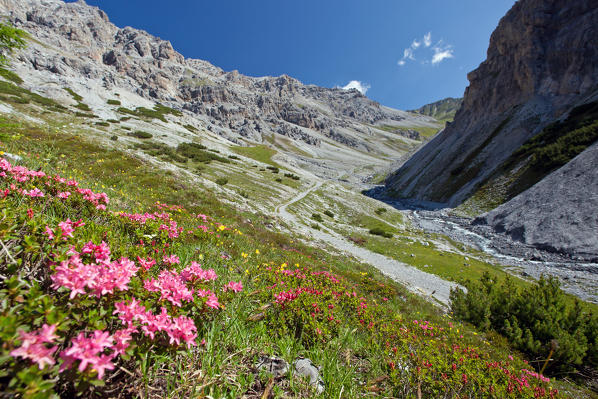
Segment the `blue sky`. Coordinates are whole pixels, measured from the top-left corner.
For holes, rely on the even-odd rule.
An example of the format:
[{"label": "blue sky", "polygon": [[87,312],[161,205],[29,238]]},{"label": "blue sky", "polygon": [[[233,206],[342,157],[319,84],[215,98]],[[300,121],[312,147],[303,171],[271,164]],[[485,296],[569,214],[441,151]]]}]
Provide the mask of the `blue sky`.
[{"label": "blue sky", "polygon": [[250,76],[275,76],[287,74],[305,83],[328,87],[345,86],[352,81],[361,82],[355,85],[367,90],[366,95],[382,104],[401,109],[411,109],[448,96],[461,97],[467,84],[466,74],[484,61],[490,35],[515,0],[294,0],[160,0],[87,0],[88,4],[98,6],[107,12],[112,22],[120,27],[129,26],[142,29],[171,42],[174,48],[186,57],[204,59],[227,71],[236,70]]}]

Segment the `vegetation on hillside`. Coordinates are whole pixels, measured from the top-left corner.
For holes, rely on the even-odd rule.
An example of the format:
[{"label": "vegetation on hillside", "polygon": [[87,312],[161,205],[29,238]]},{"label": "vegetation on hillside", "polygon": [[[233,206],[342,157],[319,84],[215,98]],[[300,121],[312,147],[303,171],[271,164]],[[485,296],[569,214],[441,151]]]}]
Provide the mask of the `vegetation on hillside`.
[{"label": "vegetation on hillside", "polygon": [[[67,397],[81,390],[88,395],[110,396],[119,392],[146,397],[176,395],[189,396],[236,397],[253,392],[261,396],[271,377],[253,368],[261,353],[279,356],[290,362],[302,354],[321,366],[325,397],[357,397],[366,393],[399,397],[456,397],[494,395],[498,397],[558,397],[555,382],[539,374],[517,356],[436,311],[401,288],[346,259],[325,257],[276,235],[239,223],[247,217],[222,205],[210,193],[194,188],[172,190],[169,185],[181,183],[158,174],[120,152],[109,152],[78,139],[72,140],[38,130],[12,130],[20,133],[0,135],[4,149],[25,157],[28,167],[14,165],[2,159],[0,239],[3,243],[0,323],[2,328],[1,389],[29,397],[46,396],[52,391]],[[291,377],[292,384],[271,384],[274,396],[313,397],[310,386]],[[109,187],[115,198],[84,188],[86,184]],[[84,181],[55,175],[61,171],[82,176]],[[74,165],[86,165],[91,160],[93,167],[81,171]],[[170,197],[177,205],[163,204]]]},{"label": "vegetation on hillside", "polygon": [[425,115],[430,116],[440,121],[452,121],[457,111],[460,107],[462,103],[463,99],[461,98],[453,98],[450,97],[437,101],[433,103],[427,104],[411,112],[416,112]]},{"label": "vegetation on hillside", "polygon": [[536,361],[541,362],[546,359],[550,359],[547,370],[552,372],[578,370],[582,367],[598,368],[598,315],[586,310],[577,299],[572,304],[560,289],[557,278],[542,278],[535,284],[520,289],[509,277],[499,283],[486,273],[479,281],[468,284],[468,293],[458,290],[451,292],[452,308],[454,315],[486,331],[493,329],[507,337],[516,348],[528,354]]}]

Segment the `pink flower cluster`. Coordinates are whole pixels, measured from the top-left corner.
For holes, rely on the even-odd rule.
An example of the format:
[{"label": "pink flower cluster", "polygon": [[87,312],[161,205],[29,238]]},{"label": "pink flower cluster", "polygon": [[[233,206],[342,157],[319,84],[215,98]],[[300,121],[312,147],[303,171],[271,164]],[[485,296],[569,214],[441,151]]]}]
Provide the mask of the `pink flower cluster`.
[{"label": "pink flower cluster", "polygon": [[97,209],[101,210],[105,210],[109,202],[109,198],[106,193],[102,192],[103,193],[95,193],[89,189],[83,189],[77,188],[78,193],[82,194],[83,198],[95,205]]},{"label": "pink flower cluster", "polygon": [[[87,289],[94,295],[99,297],[106,294],[112,294],[115,289],[123,291],[128,290],[128,285],[132,277],[139,270],[134,262],[126,258],[122,258],[117,261],[110,261],[110,250],[107,244],[103,242],[98,246],[89,241],[82,249],[80,254],[73,249],[68,253],[71,255],[69,259],[61,262],[56,268],[55,272],[51,277],[53,282],[52,288],[56,289],[63,287],[71,290],[70,297],[72,299],[78,294],[85,294]],[[81,258],[82,254],[92,254],[95,258],[95,263],[85,264]]]},{"label": "pink flower cluster", "polygon": [[223,287],[223,291],[227,291],[240,292],[243,290],[243,285],[241,281],[237,282],[232,281]]},{"label": "pink flower cluster", "polygon": [[305,293],[313,295],[321,295],[323,292],[310,287],[298,287],[298,288],[280,292],[280,293],[275,295],[275,303],[283,305],[285,302],[289,302],[294,300],[300,295]]},{"label": "pink flower cluster", "polygon": [[[0,178],[10,178],[19,183],[44,179],[47,186],[51,180],[72,187],[78,187],[79,183],[73,180],[67,180],[57,175],[53,178],[47,175],[42,171],[34,171],[22,166],[14,166],[6,159],[0,157]],[[109,202],[109,198],[106,193],[96,193],[89,189],[84,189],[76,188],[77,192],[82,195],[84,199],[92,203],[98,210],[105,210],[106,206]],[[35,187],[29,190],[25,190],[16,186],[11,184],[11,188],[3,191],[1,196],[5,197],[9,195],[11,190],[19,192],[20,194],[34,198],[39,197],[44,197],[48,194]],[[66,199],[72,194],[68,191],[59,191],[57,197],[61,199]]]},{"label": "pink flower cluster", "polygon": [[521,371],[526,374],[539,380],[546,383],[550,382],[550,378],[546,377],[541,374],[526,369],[522,369]]},{"label": "pink flower cluster", "polygon": [[149,220],[155,220],[160,219],[164,221],[170,220],[170,215],[167,213],[160,213],[156,212],[152,213],[147,213],[142,214],[138,213],[130,213],[120,212],[119,216],[126,218],[133,222],[136,222],[141,224],[145,224]]},{"label": "pink flower cluster", "polygon": [[164,224],[160,225],[159,230],[162,231],[167,231],[168,233],[168,237],[171,238],[178,238],[180,233],[183,231],[183,227],[178,227],[176,221],[172,220],[170,220],[169,225]]},{"label": "pink flower cluster", "polygon": [[98,375],[98,379],[102,379],[106,370],[113,370],[115,367],[112,361],[116,356],[116,353],[104,354],[105,349],[111,348],[115,339],[106,331],[96,330],[90,337],[86,337],[85,332],[80,332],[78,336],[72,339],[70,347],[62,351],[59,356],[63,361],[60,371],[70,368],[76,361],[80,361],[78,367],[79,372],[84,372],[90,365],[92,370],[96,371]]},{"label": "pink flower cluster", "polygon": [[208,307],[216,309],[220,307],[217,296],[211,291],[209,290],[197,289],[196,294],[200,297],[206,297],[208,298],[206,304]]},{"label": "pink flower cluster", "polygon": [[[70,218],[65,221],[59,223],[58,227],[60,230],[61,236],[64,241],[68,240],[68,238],[72,238],[76,227],[80,227],[85,225],[81,218],[76,222],[71,221]],[[52,241],[55,237],[55,231],[48,226],[46,226],[44,232],[48,237]]]},{"label": "pink flower cluster", "polygon": [[39,369],[42,370],[47,365],[54,365],[55,361],[52,356],[58,346],[54,346],[49,348],[44,345],[46,343],[52,343],[58,338],[55,334],[56,329],[56,325],[50,325],[44,324],[40,329],[29,333],[19,330],[19,338],[21,342],[21,346],[11,351],[10,355],[14,357],[19,357],[30,360],[38,364]]},{"label": "pink flower cluster", "polygon": [[150,257],[146,258],[142,258],[138,256],[137,259],[138,262],[140,266],[144,268],[145,270],[149,270],[150,268],[156,264],[156,261]]},{"label": "pink flower cluster", "polygon": [[190,281],[201,280],[205,282],[212,281],[217,279],[217,275],[213,269],[209,269],[205,270],[201,268],[201,265],[196,262],[192,261],[191,264],[181,271],[180,276],[186,281]]},{"label": "pink flower cluster", "polygon": [[145,280],[144,287],[147,291],[154,292],[160,292],[161,294],[160,300],[167,300],[176,306],[182,306],[182,301],[187,301],[189,302],[193,301],[193,289],[189,289],[180,275],[173,271],[169,270],[164,270],[159,274],[158,279]]},{"label": "pink flower cluster", "polygon": [[138,332],[136,323],[140,325],[143,333],[151,339],[155,339],[155,333],[162,331],[168,335],[170,344],[180,345],[183,341],[189,347],[196,344],[194,340],[197,336],[196,332],[197,330],[193,320],[185,316],[181,316],[174,318],[170,317],[165,308],[161,306],[161,313],[155,316],[151,311],[147,311],[134,297],[127,303],[123,301],[115,304],[116,309],[113,314],[118,314],[119,319],[127,326],[127,331],[132,332]]},{"label": "pink flower cluster", "polygon": [[172,255],[166,256],[164,256],[162,260],[165,264],[170,266],[176,264],[180,264],[180,259],[177,255],[173,254]]}]

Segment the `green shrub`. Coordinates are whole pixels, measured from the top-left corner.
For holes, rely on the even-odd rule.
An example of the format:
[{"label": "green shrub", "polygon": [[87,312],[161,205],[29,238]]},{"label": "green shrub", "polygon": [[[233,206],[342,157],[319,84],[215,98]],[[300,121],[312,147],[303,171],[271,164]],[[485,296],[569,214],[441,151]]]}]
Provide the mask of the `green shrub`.
[{"label": "green shrub", "polygon": [[392,238],[393,236],[394,235],[386,231],[381,228],[377,227],[370,229],[369,232],[370,234],[375,235],[381,236],[387,238]]},{"label": "green shrub", "polygon": [[75,92],[70,88],[64,88],[64,90],[68,92],[72,97],[75,101],[79,102],[83,100],[83,97],[78,94]]},{"label": "green shrub", "polygon": [[538,283],[524,289],[518,288],[509,276],[500,285],[486,272],[481,279],[467,284],[467,293],[459,289],[451,291],[452,310],[458,318],[467,321],[484,330],[494,330],[506,336],[514,347],[538,359],[547,359],[555,342],[557,347],[553,354],[549,368],[552,372],[567,370],[582,366],[598,367],[598,315],[587,312],[582,307],[581,302],[576,299],[573,306],[567,306],[567,299],[555,277],[541,277]]},{"label": "green shrub", "polygon": [[223,186],[227,184],[228,183],[228,179],[224,177],[220,177],[222,178],[218,178],[216,181],[217,184]]},{"label": "green shrub", "polygon": [[19,84],[23,83],[23,80],[14,72],[4,68],[0,68],[0,76],[14,83]]},{"label": "green shrub", "polygon": [[325,210],[323,213],[331,218],[334,218],[334,214],[329,210]]},{"label": "green shrub", "polygon": [[118,136],[114,135],[110,137],[110,140],[115,141],[119,140],[118,139]]},{"label": "green shrub", "polygon": [[111,125],[106,121],[97,121],[99,122],[95,122],[95,125],[107,127]]},{"label": "green shrub", "polygon": [[112,99],[108,99],[107,102],[107,104],[112,105],[116,105],[120,106],[121,105],[121,101],[119,100]]},{"label": "green shrub", "polygon": [[130,136],[135,137],[141,139],[149,139],[153,137],[154,136],[150,133],[143,131],[135,131],[131,133],[129,133]]},{"label": "green shrub", "polygon": [[82,111],[91,112],[91,108],[86,104],[80,102],[75,105],[75,108],[82,110]]},{"label": "green shrub", "polygon": [[112,123],[119,123],[119,120],[113,119],[108,119],[107,122]]},{"label": "green shrub", "polygon": [[268,166],[265,168],[271,171],[271,172],[276,174],[279,173],[279,168],[274,166]]},{"label": "green shrub", "polygon": [[229,155],[228,158],[231,159],[236,160],[240,160],[240,158],[238,156],[234,155]]},{"label": "green shrub", "polygon": [[311,217],[312,217],[312,219],[318,222],[322,223],[323,221],[323,219],[321,215],[317,213],[313,213]]},{"label": "green shrub", "polygon": [[311,229],[312,228],[316,230],[320,230],[320,226],[316,223],[312,223],[311,225]]},{"label": "green shrub", "polygon": [[77,117],[92,118],[96,118],[97,116],[91,113],[77,112],[76,111],[74,115]]},{"label": "green shrub", "polygon": [[198,132],[198,129],[193,126],[189,124],[182,126],[191,132],[196,133],[194,132]]},{"label": "green shrub", "polygon": [[230,160],[210,152],[206,151],[206,147],[200,144],[194,143],[182,143],[178,145],[176,152],[183,156],[197,162],[208,163],[212,161],[218,161],[224,163],[230,163]]},{"label": "green shrub", "polygon": [[282,182],[282,178],[276,178],[275,181],[281,183]]},{"label": "green shrub", "polygon": [[381,215],[386,212],[387,212],[387,209],[383,207],[382,207],[375,209],[375,213],[380,216]]},{"label": "green shrub", "polygon": [[290,178],[294,180],[299,180],[300,178],[300,177],[291,173],[285,173],[284,176]]}]

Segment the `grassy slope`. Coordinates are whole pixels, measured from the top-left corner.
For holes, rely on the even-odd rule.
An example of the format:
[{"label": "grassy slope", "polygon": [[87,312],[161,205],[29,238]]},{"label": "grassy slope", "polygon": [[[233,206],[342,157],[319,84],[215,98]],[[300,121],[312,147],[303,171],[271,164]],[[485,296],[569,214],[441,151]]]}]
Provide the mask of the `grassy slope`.
[{"label": "grassy slope", "polygon": [[[415,396],[419,389],[428,397],[443,393],[449,396],[468,394],[481,395],[489,387],[487,377],[491,374],[497,388],[504,389],[508,381],[484,367],[485,360],[507,361],[511,353],[499,337],[478,335],[471,327],[460,325],[371,268],[300,243],[291,236],[274,233],[265,227],[271,220],[268,216],[239,210],[220,201],[218,195],[194,184],[192,180],[156,169],[150,164],[133,156],[92,143],[83,136],[70,134],[51,127],[34,125],[12,117],[0,120],[0,150],[20,155],[28,167],[75,178],[85,187],[107,192],[111,199],[111,210],[142,211],[152,209],[156,201],[183,206],[182,210],[172,212],[174,218],[187,228],[192,226],[191,216],[199,212],[213,217],[211,228],[227,226],[221,237],[193,238],[171,243],[184,263],[195,259],[215,269],[221,282],[242,281],[245,288],[242,294],[227,299],[225,308],[213,314],[190,314],[201,320],[197,333],[206,341],[196,349],[177,351],[168,346],[139,344],[128,359],[119,363],[128,373],[120,371],[113,381],[121,390],[152,397],[210,395],[214,397],[238,397],[243,394],[260,396],[270,381],[267,375],[253,373],[253,365],[260,354],[274,354],[291,361],[299,354],[309,357],[320,366],[326,387],[325,397],[359,397],[367,392],[385,396]],[[54,226],[66,217],[86,216],[88,225],[80,239],[107,239],[115,254],[133,256],[136,250],[126,244],[134,242],[136,234],[117,218],[96,211],[84,211],[75,204],[65,208],[53,203],[49,207],[15,196],[3,200],[3,208],[26,229],[25,210],[30,206],[34,211],[36,224]],[[273,304],[272,282],[283,281],[290,285],[302,283],[279,273],[300,264],[310,271],[326,270],[337,274],[346,288],[355,289],[370,309],[357,315],[350,311],[353,302],[322,302],[316,296],[287,309]],[[4,353],[18,344],[16,327],[29,328],[41,325],[25,311],[15,316],[11,329],[3,331]],[[312,325],[311,300],[323,307],[333,303],[348,310],[339,313],[339,328],[320,320]],[[312,396],[305,384],[292,379],[290,384],[276,383],[273,389],[275,396]],[[26,256],[17,243],[24,238],[2,228],[0,234],[15,257]],[[452,362],[458,362],[459,352],[455,352],[455,343],[477,356],[467,356],[455,374],[451,367]],[[9,372],[26,366],[26,362],[11,363],[10,357],[4,357],[0,366]],[[434,338],[426,334],[428,330],[414,325],[414,320],[430,320],[434,327]],[[45,296],[59,305],[68,293],[48,291],[46,287]],[[65,393],[74,387],[63,374],[58,390]],[[558,381],[550,383],[581,397],[582,393]],[[517,358],[507,366],[516,372],[526,366]],[[335,288],[327,279],[314,281],[326,289]],[[269,156],[260,150],[255,156],[268,162]],[[358,217],[365,226],[373,221],[368,217]],[[3,302],[2,318],[11,310],[4,307],[10,302]],[[86,371],[86,378],[94,381],[94,371]],[[96,387],[98,394],[106,396],[106,388]],[[30,232],[29,236],[41,240],[42,234]],[[109,225],[112,231],[108,236],[101,235]],[[3,291],[1,295],[17,298],[9,291]],[[263,319],[248,321],[264,312]],[[305,325],[300,331],[288,326]],[[25,369],[35,375],[36,366]],[[324,329],[323,337],[315,328]],[[82,328],[76,322],[70,328]],[[32,283],[23,275],[23,282]]]}]

